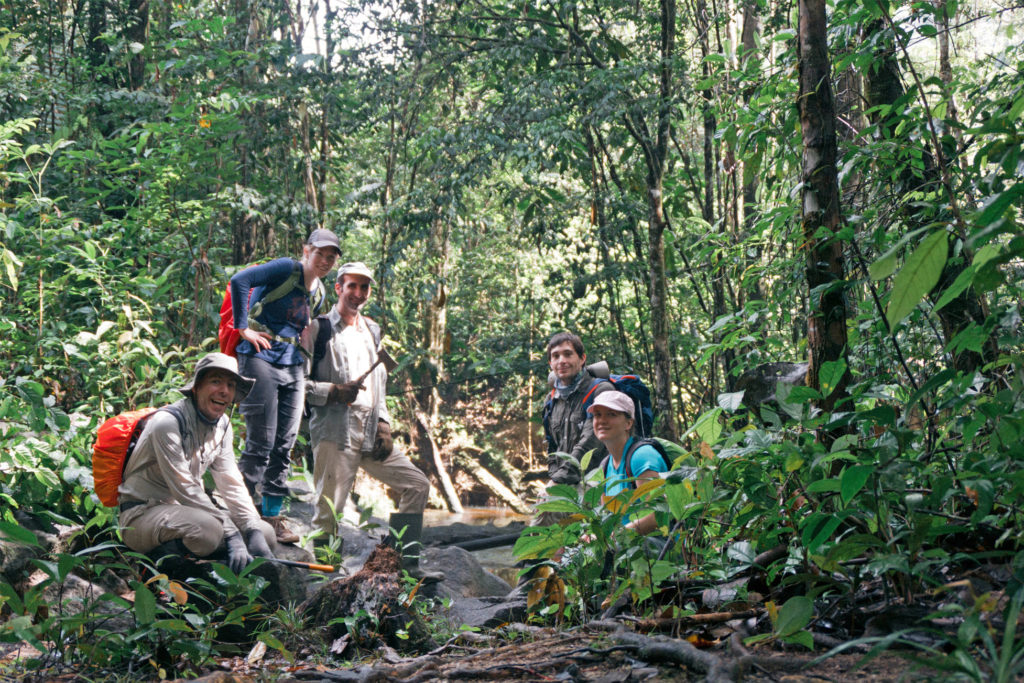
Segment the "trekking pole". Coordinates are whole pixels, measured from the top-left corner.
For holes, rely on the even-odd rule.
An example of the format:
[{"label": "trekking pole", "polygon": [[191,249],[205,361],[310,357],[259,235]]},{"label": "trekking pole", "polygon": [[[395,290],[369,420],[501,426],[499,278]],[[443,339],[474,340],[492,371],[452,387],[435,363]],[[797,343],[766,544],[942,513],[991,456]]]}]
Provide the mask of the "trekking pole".
[{"label": "trekking pole", "polygon": [[262,558],[268,561],[286,566],[301,568],[303,568],[314,571],[319,571],[327,573],[334,573],[337,569],[332,565],[324,565],[284,559],[278,558]]}]

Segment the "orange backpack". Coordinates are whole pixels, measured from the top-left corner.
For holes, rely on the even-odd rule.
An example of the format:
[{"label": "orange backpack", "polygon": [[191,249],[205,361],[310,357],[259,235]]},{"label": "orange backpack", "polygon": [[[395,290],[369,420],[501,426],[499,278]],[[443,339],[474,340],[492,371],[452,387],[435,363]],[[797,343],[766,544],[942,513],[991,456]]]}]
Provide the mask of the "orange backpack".
[{"label": "orange backpack", "polygon": [[146,419],[159,410],[170,412],[177,420],[180,433],[184,434],[184,418],[179,409],[171,406],[160,408],[148,407],[120,414],[108,419],[98,428],[96,441],[93,448],[92,465],[95,491],[101,502],[108,507],[116,507],[118,503],[119,489],[129,459],[142,432]]}]

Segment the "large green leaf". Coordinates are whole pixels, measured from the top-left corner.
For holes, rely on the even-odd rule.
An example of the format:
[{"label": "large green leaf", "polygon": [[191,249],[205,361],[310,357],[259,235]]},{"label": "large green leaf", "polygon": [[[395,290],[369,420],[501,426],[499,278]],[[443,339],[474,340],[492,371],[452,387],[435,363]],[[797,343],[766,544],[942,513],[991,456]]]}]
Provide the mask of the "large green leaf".
[{"label": "large green leaf", "polygon": [[822,396],[825,397],[831,395],[841,381],[847,370],[846,360],[840,359],[835,361],[830,361],[823,363],[819,371],[819,383]]},{"label": "large green leaf", "polygon": [[1006,210],[1018,200],[1024,192],[1024,183],[1019,182],[1012,185],[1006,190],[989,197],[986,201],[984,207],[977,218],[977,223],[982,227],[987,226],[998,218],[1002,217]]},{"label": "large green leaf", "polygon": [[736,412],[742,404],[742,399],[746,391],[742,390],[741,391],[724,393],[719,394],[717,398],[718,405],[723,409],[731,413]]},{"label": "large green leaf", "polygon": [[156,602],[155,597],[148,587],[136,581],[135,592],[134,608],[136,619],[140,624],[151,624],[155,620],[156,608]]},{"label": "large green leaf", "polygon": [[942,229],[927,236],[907,259],[903,267],[896,276],[886,312],[887,321],[892,328],[910,313],[938,281],[946,261],[948,248],[948,234]]},{"label": "large green leaf", "polygon": [[803,629],[808,625],[814,613],[813,601],[805,596],[799,595],[791,598],[780,608],[775,626],[776,635],[781,638],[790,636]]},{"label": "large green leaf", "polygon": [[16,524],[4,521],[0,521],[0,536],[10,541],[38,547],[39,543],[37,538],[34,533]]},{"label": "large green leaf", "polygon": [[869,265],[869,275],[871,279],[877,281],[885,278],[891,275],[895,272],[898,266],[898,254],[896,249],[892,249]]},{"label": "large green leaf", "polygon": [[675,520],[683,519],[687,514],[687,507],[695,500],[690,488],[684,483],[677,484],[670,484],[665,487],[665,497],[672,515]]},{"label": "large green leaf", "polygon": [[934,306],[934,312],[940,310],[951,302],[973,283],[976,273],[987,263],[1000,255],[1002,249],[1000,245],[989,244],[979,249],[974,256],[972,264],[959,274],[953,284],[946,288]]},{"label": "large green leaf", "polygon": [[946,306],[971,285],[976,271],[976,267],[972,265],[961,272],[953,283],[945,289],[933,308],[936,312]]},{"label": "large green leaf", "polygon": [[844,504],[848,504],[857,493],[864,487],[874,468],[868,465],[858,465],[847,468],[842,474],[840,480],[840,492]]},{"label": "large green leaf", "polygon": [[813,553],[830,538],[832,534],[842,522],[843,516],[830,514],[822,512],[814,512],[807,516],[801,524],[801,539],[808,552]]},{"label": "large green leaf", "polygon": [[719,407],[703,413],[686,433],[695,433],[697,437],[713,446],[718,440],[722,432],[722,426],[718,419],[722,412],[722,408]]}]

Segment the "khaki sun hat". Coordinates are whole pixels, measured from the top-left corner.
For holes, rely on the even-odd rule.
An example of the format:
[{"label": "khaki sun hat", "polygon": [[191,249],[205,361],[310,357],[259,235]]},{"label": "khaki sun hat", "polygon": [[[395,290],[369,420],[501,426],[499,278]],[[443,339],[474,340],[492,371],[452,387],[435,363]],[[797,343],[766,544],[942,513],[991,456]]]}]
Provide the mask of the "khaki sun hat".
[{"label": "khaki sun hat", "polygon": [[367,278],[372,285],[377,285],[373,276],[373,272],[364,262],[350,262],[342,265],[338,270],[337,281],[341,282],[344,275],[357,275]]},{"label": "khaki sun hat", "polygon": [[234,400],[237,403],[244,399],[254,385],[255,380],[241,375],[238,371],[237,358],[220,352],[213,352],[204,356],[196,363],[193,376],[189,383],[179,389],[180,392],[191,398],[195,387],[205,373],[214,370],[226,371],[234,377],[236,384]]}]

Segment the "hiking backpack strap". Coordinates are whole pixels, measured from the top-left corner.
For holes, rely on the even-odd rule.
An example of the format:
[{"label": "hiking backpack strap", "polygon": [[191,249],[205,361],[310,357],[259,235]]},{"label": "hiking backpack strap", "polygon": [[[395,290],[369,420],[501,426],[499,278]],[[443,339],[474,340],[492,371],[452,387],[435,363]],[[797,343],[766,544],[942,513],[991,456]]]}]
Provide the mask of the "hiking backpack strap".
[{"label": "hiking backpack strap", "polygon": [[[648,445],[654,448],[660,455],[666,467],[666,471],[671,470],[671,462],[662,444],[655,439],[651,438],[640,438],[634,440],[627,452],[624,454],[625,462],[625,473],[628,479],[633,480],[635,476],[633,472],[631,459],[634,452],[641,446]],[[632,488],[636,488],[636,482],[631,480],[630,484]]]},{"label": "hiking backpack strap", "polygon": [[[319,362],[325,357],[328,343],[333,335],[333,327],[328,316],[324,315],[316,316],[317,328],[313,346],[312,365],[312,376],[316,377]],[[376,349],[380,347],[382,336],[380,327],[374,320],[363,317],[365,322],[371,334]]]},{"label": "hiking backpack strap", "polygon": [[311,369],[311,376],[316,377],[319,362],[323,359],[326,354],[327,346],[333,333],[333,327],[330,322],[329,318],[325,315],[321,315],[314,318],[317,324],[316,335],[314,339]]},{"label": "hiking backpack strap", "polygon": [[376,322],[369,318],[363,317],[364,320],[370,332],[374,342],[375,349],[379,349],[381,344],[382,336],[380,327]]},{"label": "hiking backpack strap", "polygon": [[[185,425],[185,418],[179,407],[172,405],[167,405],[158,408],[138,421],[125,451],[126,454],[121,467],[121,481],[123,482],[125,472],[127,471],[127,467],[138,441],[142,434],[146,421],[159,412],[166,412],[170,414],[175,418],[182,443],[183,450],[185,447],[184,441],[188,432]],[[156,465],[155,460],[152,464]]]},{"label": "hiking backpack strap", "polygon": [[554,451],[555,445],[555,440],[554,436],[551,432],[550,423],[550,419],[553,408],[556,392],[553,388],[544,404],[542,415],[542,421],[545,439],[547,443],[549,453]]},{"label": "hiking backpack strap", "polygon": [[172,415],[176,420],[180,437],[182,441],[183,450],[185,446],[184,442],[186,438],[187,432],[184,415],[179,407],[172,404],[162,407],[157,411],[163,411]]},{"label": "hiking backpack strap", "polygon": [[[289,276],[280,284],[269,292],[265,294],[256,302],[251,305],[249,314],[250,318],[254,318],[260,314],[263,306],[274,302],[284,297],[296,287],[304,275],[303,268],[301,261],[293,259],[293,269]],[[319,292],[322,288],[322,284],[318,288]]]},{"label": "hiking backpack strap", "polygon": [[611,382],[607,379],[597,377],[592,380],[587,392],[584,397],[582,405],[584,412],[592,403],[595,398],[594,393],[597,387],[606,382]]}]

